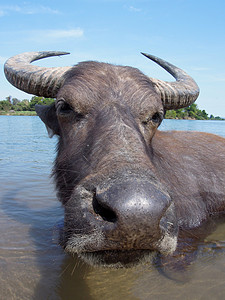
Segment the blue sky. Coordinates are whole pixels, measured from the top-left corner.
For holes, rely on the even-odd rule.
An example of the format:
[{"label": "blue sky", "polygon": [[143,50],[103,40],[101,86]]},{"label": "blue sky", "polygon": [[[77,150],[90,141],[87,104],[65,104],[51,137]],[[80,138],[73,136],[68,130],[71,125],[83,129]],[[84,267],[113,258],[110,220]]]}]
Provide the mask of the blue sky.
[{"label": "blue sky", "polygon": [[30,99],[31,95],[21,92],[10,85],[6,80],[3,74],[3,65],[6,59],[13,55],[28,51],[56,50],[69,51],[70,55],[59,58],[51,58],[37,62],[38,65],[47,66],[55,66],[72,65],[84,60],[95,60],[137,67],[149,76],[165,80],[174,80],[167,73],[141,55],[140,52],[145,52],[153,54],[167,60],[188,72],[196,81],[200,87],[201,93],[197,101],[199,108],[204,109],[210,114],[225,116],[225,1],[221,0],[210,1],[206,0],[89,0],[62,1],[54,0],[24,1],[8,1],[2,0],[0,6],[0,38],[1,42],[0,55],[1,72],[0,77],[0,100],[10,95],[19,99]]}]

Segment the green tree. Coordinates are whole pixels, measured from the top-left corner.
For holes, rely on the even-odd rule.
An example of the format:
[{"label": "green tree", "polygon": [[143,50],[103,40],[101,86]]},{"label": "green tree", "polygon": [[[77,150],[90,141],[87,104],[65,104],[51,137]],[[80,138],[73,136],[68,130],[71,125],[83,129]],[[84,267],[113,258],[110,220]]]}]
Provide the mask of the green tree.
[{"label": "green tree", "polygon": [[42,102],[43,97],[33,96],[30,101],[29,106],[31,111],[34,111],[35,110],[35,106],[36,104],[40,104],[40,102]]},{"label": "green tree", "polygon": [[13,98],[11,99],[12,105],[16,105],[21,101],[16,98]]},{"label": "green tree", "polygon": [[205,110],[202,110],[202,116],[204,119],[208,119],[208,115]]},{"label": "green tree", "polygon": [[176,119],[177,115],[176,117],[176,111],[174,110],[168,110],[167,112],[166,110],[165,118],[168,119]]},{"label": "green tree", "polygon": [[7,100],[2,100],[4,101],[0,101],[0,110],[3,111],[8,111],[12,109],[12,107],[11,103]]},{"label": "green tree", "polygon": [[6,101],[8,101],[11,105],[12,101],[11,103],[12,97],[13,96],[8,96],[7,98],[6,96]]},{"label": "green tree", "polygon": [[[165,118],[176,119],[174,118],[183,119],[192,119],[205,120],[209,119],[207,112],[204,110],[201,111],[195,102],[188,107],[180,109],[168,111],[166,113]],[[210,119],[214,118],[211,114]]]},{"label": "green tree", "polygon": [[47,98],[35,96],[33,96],[30,101],[29,106],[31,111],[34,111],[35,110],[35,106],[36,104],[43,105],[48,105],[52,104],[55,100],[52,98]]}]

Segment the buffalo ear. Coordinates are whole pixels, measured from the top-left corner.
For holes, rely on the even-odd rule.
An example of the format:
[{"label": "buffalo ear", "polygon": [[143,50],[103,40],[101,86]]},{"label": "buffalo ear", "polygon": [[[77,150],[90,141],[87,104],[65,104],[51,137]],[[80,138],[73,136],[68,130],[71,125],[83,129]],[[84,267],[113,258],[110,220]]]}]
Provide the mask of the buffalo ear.
[{"label": "buffalo ear", "polygon": [[49,137],[51,137],[55,134],[60,135],[60,129],[57,117],[56,112],[55,104],[54,103],[50,105],[35,105],[35,109],[37,114],[40,118],[45,124],[48,132]]}]

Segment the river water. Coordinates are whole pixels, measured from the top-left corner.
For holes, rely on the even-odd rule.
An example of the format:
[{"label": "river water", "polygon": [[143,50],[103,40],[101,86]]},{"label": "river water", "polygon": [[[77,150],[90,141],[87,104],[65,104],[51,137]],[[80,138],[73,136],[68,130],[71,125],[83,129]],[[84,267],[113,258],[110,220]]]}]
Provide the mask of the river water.
[{"label": "river water", "polygon": [[[55,146],[58,138],[49,139],[46,132],[45,127],[38,117],[22,117],[0,116],[0,123],[0,277],[0,299],[8,300],[15,299],[61,299],[65,300],[80,299],[103,299],[107,300],[118,299],[224,299],[225,291],[225,225],[220,225],[216,231],[208,238],[206,244],[200,250],[196,260],[189,268],[186,280],[172,280],[161,274],[157,268],[150,262],[144,265],[129,269],[107,269],[90,267],[78,259],[65,254],[58,244],[58,233],[63,221],[63,209],[57,200],[52,180],[50,176],[52,164],[55,156]],[[225,122],[219,121],[199,121],[165,120],[161,126],[164,131],[172,129],[205,131],[215,133],[225,137]]]}]

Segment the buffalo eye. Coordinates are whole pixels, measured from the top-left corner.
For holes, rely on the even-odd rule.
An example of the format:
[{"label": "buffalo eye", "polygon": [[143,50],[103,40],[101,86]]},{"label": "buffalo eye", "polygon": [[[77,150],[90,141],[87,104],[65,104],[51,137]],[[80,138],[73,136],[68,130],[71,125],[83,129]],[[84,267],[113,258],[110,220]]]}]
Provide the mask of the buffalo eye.
[{"label": "buffalo eye", "polygon": [[162,121],[162,115],[161,114],[157,112],[157,113],[154,114],[151,119],[155,124],[160,124]]},{"label": "buffalo eye", "polygon": [[146,119],[142,121],[142,124],[146,126],[147,125],[151,122],[155,125],[159,126],[161,124],[163,117],[161,113],[157,112],[155,113],[150,117],[149,117]]},{"label": "buffalo eye", "polygon": [[65,100],[59,100],[56,106],[57,115],[61,117],[72,117],[76,119],[76,121],[78,121],[83,118],[83,116],[82,114],[75,111],[74,110]]},{"label": "buffalo eye", "polygon": [[60,115],[66,115],[71,113],[72,111],[73,113],[73,109],[72,108],[68,103],[63,100],[59,100],[56,106],[57,114]]}]

